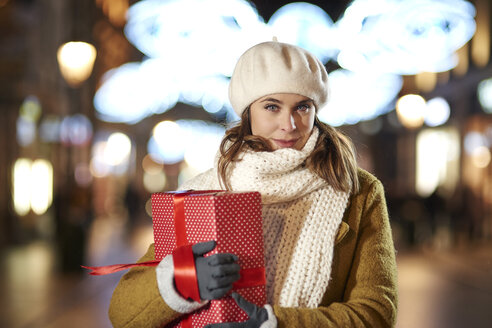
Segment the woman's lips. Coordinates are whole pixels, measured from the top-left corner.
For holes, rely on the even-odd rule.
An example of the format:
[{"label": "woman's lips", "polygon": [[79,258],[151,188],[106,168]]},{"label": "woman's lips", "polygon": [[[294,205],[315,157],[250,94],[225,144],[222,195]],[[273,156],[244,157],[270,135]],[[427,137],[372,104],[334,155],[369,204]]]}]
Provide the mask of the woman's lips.
[{"label": "woman's lips", "polygon": [[290,148],[294,146],[299,139],[284,140],[280,139],[273,139],[276,144],[281,148]]}]

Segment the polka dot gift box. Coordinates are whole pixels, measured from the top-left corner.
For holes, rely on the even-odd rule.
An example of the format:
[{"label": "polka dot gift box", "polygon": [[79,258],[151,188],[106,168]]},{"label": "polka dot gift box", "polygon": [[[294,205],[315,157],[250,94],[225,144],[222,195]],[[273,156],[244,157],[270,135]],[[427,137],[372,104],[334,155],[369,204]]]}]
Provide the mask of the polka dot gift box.
[{"label": "polka dot gift box", "polygon": [[[212,240],[217,241],[217,247],[205,256],[223,252],[236,254],[239,258],[238,263],[241,268],[241,278],[240,283],[234,285],[234,290],[250,301],[262,307],[266,302],[264,279],[264,256],[262,228],[261,195],[257,192],[194,191],[184,192],[156,193],[152,194],[152,211],[156,261],[160,260],[175,250],[178,245],[185,242],[191,244]],[[185,321],[191,322],[191,327],[202,327],[211,323],[245,321],[247,317],[243,310],[239,308],[229,295],[222,299],[212,301],[205,307],[191,314]],[[174,327],[181,327],[186,326],[181,322]]]}]

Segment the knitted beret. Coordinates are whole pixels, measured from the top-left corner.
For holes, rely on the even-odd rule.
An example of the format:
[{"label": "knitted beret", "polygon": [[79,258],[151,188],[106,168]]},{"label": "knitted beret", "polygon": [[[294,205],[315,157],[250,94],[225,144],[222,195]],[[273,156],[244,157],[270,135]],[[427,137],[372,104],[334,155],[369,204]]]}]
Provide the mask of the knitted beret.
[{"label": "knitted beret", "polygon": [[239,58],[232,75],[229,86],[229,98],[235,112],[240,116],[245,109],[256,100],[266,95],[278,93],[292,93],[302,95],[311,98],[318,110],[326,104],[328,96],[328,76],[324,65],[311,53],[299,47],[289,44],[272,41],[258,44],[250,48]]}]

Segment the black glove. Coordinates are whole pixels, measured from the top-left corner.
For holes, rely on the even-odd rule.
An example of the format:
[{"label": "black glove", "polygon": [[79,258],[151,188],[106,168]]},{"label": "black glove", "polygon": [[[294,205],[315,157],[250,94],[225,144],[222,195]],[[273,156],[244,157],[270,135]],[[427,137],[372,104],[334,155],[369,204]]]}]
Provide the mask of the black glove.
[{"label": "black glove", "polygon": [[245,311],[249,317],[248,321],[242,322],[218,323],[205,326],[205,328],[260,328],[261,324],[268,320],[268,314],[267,310],[263,307],[259,307],[247,301],[237,293],[232,293],[231,295],[241,309]]},{"label": "black glove", "polygon": [[235,262],[239,259],[236,255],[227,253],[218,253],[204,258],[203,255],[213,250],[216,245],[216,241],[211,241],[199,243],[192,246],[192,250],[195,257],[195,262],[200,298],[203,300],[210,300],[222,298],[232,288],[232,284],[240,278],[240,266]]}]

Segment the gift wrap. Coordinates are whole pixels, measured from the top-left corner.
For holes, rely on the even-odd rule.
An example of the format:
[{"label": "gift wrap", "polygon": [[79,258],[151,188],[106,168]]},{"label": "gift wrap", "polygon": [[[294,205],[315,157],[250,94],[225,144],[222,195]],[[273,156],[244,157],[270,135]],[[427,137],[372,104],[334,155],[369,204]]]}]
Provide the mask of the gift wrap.
[{"label": "gift wrap", "polygon": [[[247,300],[261,307],[266,304],[265,282],[261,195],[257,192],[196,191],[157,193],[152,194],[152,212],[155,249],[155,259],[159,260],[172,253],[179,246],[214,240],[218,246],[205,257],[217,253],[233,253],[239,257],[238,263],[241,268],[241,279],[234,286],[233,291],[237,292]],[[246,321],[248,317],[244,311],[238,307],[233,299],[228,295],[220,300],[214,300],[201,309],[183,317],[181,321],[170,326],[173,327],[201,327],[213,323]]]}]

